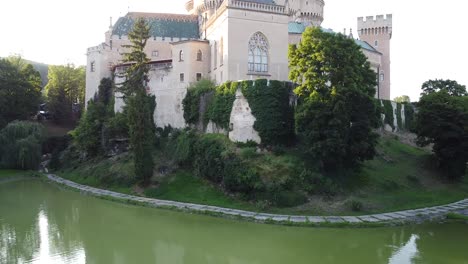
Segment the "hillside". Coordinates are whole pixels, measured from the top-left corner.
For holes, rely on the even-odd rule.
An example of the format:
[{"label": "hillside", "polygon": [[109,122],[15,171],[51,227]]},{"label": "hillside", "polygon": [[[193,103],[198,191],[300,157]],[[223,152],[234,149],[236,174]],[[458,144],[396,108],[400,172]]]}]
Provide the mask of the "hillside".
[{"label": "hillside", "polygon": [[[155,151],[154,156],[156,167],[151,186],[145,189],[134,185],[133,164],[127,153],[110,159],[90,160],[79,163],[75,160],[65,165],[56,173],[60,176],[88,185],[156,198],[275,213],[315,215],[338,214],[347,215],[373,213],[424,207],[452,202],[466,197],[468,193],[468,181],[467,176],[461,183],[445,183],[435,168],[430,152],[401,143],[395,135],[383,135],[378,146],[378,155],[374,160],[366,162],[360,172],[345,172],[341,175],[325,176],[313,171],[311,176],[303,175],[304,168],[300,157],[295,149],[286,149],[259,153],[250,147],[238,147],[237,151],[242,159],[242,165],[255,170],[267,187],[250,195],[227,192],[221,185],[215,184],[203,178],[195,177],[190,169],[177,166],[168,151]],[[279,186],[277,182],[288,184]]]}]

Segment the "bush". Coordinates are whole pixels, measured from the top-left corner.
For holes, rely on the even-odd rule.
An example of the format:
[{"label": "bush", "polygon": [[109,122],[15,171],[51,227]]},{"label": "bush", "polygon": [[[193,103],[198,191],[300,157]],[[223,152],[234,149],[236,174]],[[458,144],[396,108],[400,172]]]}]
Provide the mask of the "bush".
[{"label": "bush", "polygon": [[362,202],[355,200],[351,200],[349,203],[349,205],[352,211],[356,212],[360,212],[363,208],[363,206]]},{"label": "bush", "polygon": [[127,119],[127,115],[126,117],[125,113],[118,112],[106,122],[105,126],[107,133],[109,139],[116,138],[128,138],[129,136],[129,129]]},{"label": "bush", "polygon": [[196,133],[191,130],[183,131],[179,133],[174,133],[171,140],[168,145],[169,150],[172,157],[181,165],[188,166],[192,164],[194,155],[194,147],[196,143],[198,138]]},{"label": "bush", "polygon": [[42,143],[44,139],[44,129],[42,125],[35,123],[24,121],[15,121],[8,124],[5,128],[0,131],[0,166],[4,168],[15,169],[37,169],[41,161],[42,147]]},{"label": "bush", "polygon": [[306,183],[306,190],[311,194],[317,194],[324,195],[330,197],[336,195],[339,191],[339,186],[330,178],[322,175],[316,172],[310,171],[305,169],[300,176]]},{"label": "bush", "polygon": [[240,151],[240,157],[245,160],[251,159],[257,156],[256,148],[254,147],[249,147],[247,148],[242,148]]},{"label": "bush", "polygon": [[259,175],[254,169],[250,168],[232,153],[224,160],[224,173],[223,182],[226,189],[233,192],[239,192],[248,195],[253,193],[251,192],[258,191],[264,189],[264,185]]},{"label": "bush", "polygon": [[195,176],[209,179],[209,180],[217,183],[221,182],[223,178],[224,168],[225,167],[224,160],[227,157],[233,152],[231,145],[232,144],[224,135],[218,135],[213,134],[209,135],[202,135],[196,143],[194,149],[194,170]]}]

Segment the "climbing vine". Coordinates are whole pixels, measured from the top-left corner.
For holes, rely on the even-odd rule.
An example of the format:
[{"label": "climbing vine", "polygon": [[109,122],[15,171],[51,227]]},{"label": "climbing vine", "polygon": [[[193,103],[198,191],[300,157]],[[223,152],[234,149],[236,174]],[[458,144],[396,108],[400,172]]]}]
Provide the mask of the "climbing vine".
[{"label": "climbing vine", "polygon": [[290,143],[294,138],[294,110],[290,103],[290,98],[292,87],[289,83],[278,81],[269,81],[265,79],[261,79],[254,82],[250,81],[241,82],[241,89],[243,94],[248,100],[252,113],[255,117],[256,121],[253,128],[258,132],[264,144],[270,145]]},{"label": "climbing vine", "polygon": [[391,126],[393,130],[394,129],[395,129],[394,125],[394,121],[393,108],[390,100],[381,100],[383,104],[383,109],[385,117],[384,121],[384,125],[387,124]]},{"label": "climbing vine", "polygon": [[220,127],[224,129],[229,130],[229,126],[230,116],[235,98],[235,94],[238,87],[239,83],[235,82],[226,82],[216,88],[214,96],[211,102],[208,106],[205,115],[205,121],[211,120]]},{"label": "climbing vine", "polygon": [[413,130],[414,112],[414,108],[412,104],[410,103],[406,103],[404,107],[405,119],[405,128],[407,131],[411,131]]},{"label": "climbing vine", "polygon": [[397,123],[398,127],[400,130],[404,130],[402,119],[402,114],[401,116],[402,108],[402,104],[400,103],[395,103],[397,104],[396,113]]},{"label": "climbing vine", "polygon": [[215,84],[210,80],[204,79],[192,85],[188,88],[187,93],[185,97],[182,102],[184,109],[184,118],[187,123],[193,125],[197,124],[200,118],[200,101],[202,96],[206,94],[211,93],[215,90]]}]

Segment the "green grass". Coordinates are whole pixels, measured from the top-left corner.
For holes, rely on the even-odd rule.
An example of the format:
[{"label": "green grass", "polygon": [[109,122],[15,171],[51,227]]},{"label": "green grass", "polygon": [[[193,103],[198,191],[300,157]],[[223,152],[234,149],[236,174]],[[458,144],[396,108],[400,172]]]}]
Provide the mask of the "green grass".
[{"label": "green grass", "polygon": [[5,169],[1,169],[0,172],[0,180],[5,179],[7,179],[20,176],[22,177],[23,176],[27,177],[31,176],[35,176],[36,172],[32,171],[15,170]]},{"label": "green grass", "polygon": [[193,176],[188,172],[182,171],[164,178],[164,179],[157,188],[150,188],[144,191],[145,196],[158,199],[171,200],[182,202],[202,204],[225,207],[248,210],[257,210],[254,206],[246,202],[228,196],[221,191],[220,188],[213,186],[208,182],[202,179]]},{"label": "green grass", "polygon": [[456,213],[448,213],[447,215],[447,219],[454,220],[461,220],[468,221],[468,216]]},{"label": "green grass", "polygon": [[[394,136],[383,136],[377,148],[378,154],[373,161],[366,161],[361,171],[354,173],[347,172],[338,178],[339,192],[334,196],[310,196],[310,202],[296,207],[280,208],[270,206],[262,201],[248,202],[235,195],[230,195],[223,192],[221,186],[217,186],[203,179],[193,177],[189,171],[177,169],[176,165],[162,153],[155,153],[155,169],[164,166],[174,169],[167,175],[160,175],[154,178],[155,185],[143,191],[145,196],[161,199],[226,207],[230,208],[284,214],[317,215],[357,215],[386,212],[427,207],[450,203],[468,197],[468,177],[464,177],[463,181],[456,183],[446,183],[437,171],[431,157],[431,152],[400,143]],[[134,189],[135,178],[133,172],[133,164],[129,155],[112,160],[93,160],[86,162],[75,168],[57,172],[58,175],[79,183],[129,194],[135,194]],[[304,168],[304,163],[297,151],[293,149],[286,149],[277,155],[270,153],[256,153],[253,148],[245,148],[240,150],[240,155],[245,157],[244,162],[256,170],[264,180],[274,182],[282,182],[298,176]],[[363,206],[357,211],[352,205],[358,203]]]}]

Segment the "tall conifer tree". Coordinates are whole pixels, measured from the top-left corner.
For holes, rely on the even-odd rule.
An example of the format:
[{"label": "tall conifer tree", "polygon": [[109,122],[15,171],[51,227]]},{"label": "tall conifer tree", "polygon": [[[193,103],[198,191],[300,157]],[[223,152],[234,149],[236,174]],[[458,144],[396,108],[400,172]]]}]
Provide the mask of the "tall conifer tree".
[{"label": "tall conifer tree", "polygon": [[118,89],[122,95],[125,102],[130,131],[130,145],[134,156],[135,174],[144,184],[148,184],[153,172],[153,168],[154,164],[152,156],[152,152],[154,140],[154,127],[153,114],[155,107],[155,97],[147,95],[146,90],[146,86],[148,81],[149,61],[144,51],[147,41],[150,36],[149,32],[150,28],[148,24],[144,19],[141,18],[136,20],[133,28],[129,35],[130,44],[123,47],[129,49],[129,53],[124,53],[124,61],[131,64],[124,74],[125,80]]}]

